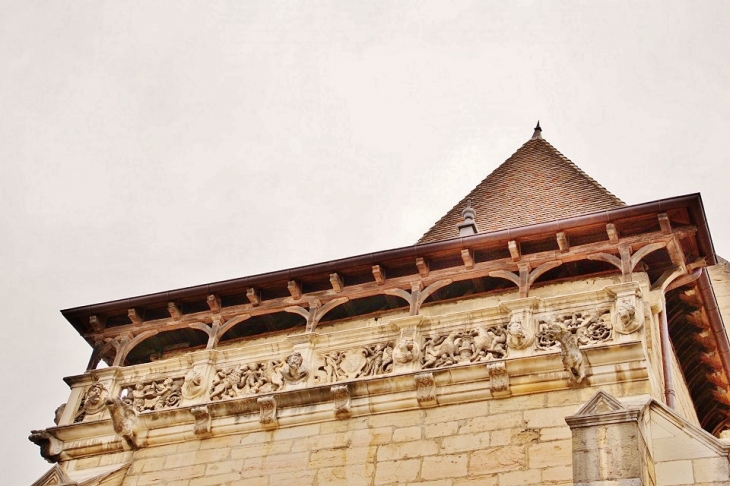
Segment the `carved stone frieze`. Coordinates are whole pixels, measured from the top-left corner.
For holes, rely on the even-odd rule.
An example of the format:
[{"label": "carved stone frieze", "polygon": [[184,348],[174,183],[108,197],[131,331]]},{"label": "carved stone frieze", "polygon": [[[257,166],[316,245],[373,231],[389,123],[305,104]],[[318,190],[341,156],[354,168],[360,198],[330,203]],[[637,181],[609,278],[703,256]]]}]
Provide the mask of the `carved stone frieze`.
[{"label": "carved stone frieze", "polygon": [[195,420],[194,427],[194,433],[199,436],[205,436],[211,434],[211,417],[207,406],[197,406],[190,409],[191,414],[193,415]]},{"label": "carved stone frieze", "polygon": [[168,377],[166,378],[157,380],[143,381],[122,388],[123,401],[128,405],[133,407],[135,411],[139,413],[147,411],[167,409],[178,407],[182,397],[182,389],[184,382],[184,378],[174,378]]},{"label": "carved stone frieze", "polygon": [[278,426],[277,415],[277,404],[274,396],[264,396],[257,399],[260,411],[259,422],[266,428],[274,428]]},{"label": "carved stone frieze", "polygon": [[347,417],[350,413],[350,393],[347,385],[336,385],[331,387],[331,391],[334,399],[334,413],[337,418]]},{"label": "carved stone frieze", "polygon": [[610,306],[597,306],[594,310],[587,310],[557,314],[540,319],[535,345],[537,349],[544,350],[557,349],[558,341],[552,337],[555,333],[550,330],[551,326],[557,325],[572,334],[578,345],[586,345],[602,343],[611,339],[613,326],[611,322]]},{"label": "carved stone frieze", "polygon": [[420,350],[418,345],[412,338],[402,337],[399,341],[393,352],[393,358],[397,364],[408,364],[419,358]]},{"label": "carved stone frieze", "polygon": [[307,366],[303,361],[302,355],[298,352],[294,352],[287,357],[285,363],[281,369],[281,374],[285,383],[296,384],[306,379],[309,374],[309,370]]},{"label": "carved stone frieze", "polygon": [[319,356],[319,364],[314,379],[316,383],[328,383],[391,373],[393,369],[393,343],[385,342],[339,351],[330,352]]},{"label": "carved stone frieze", "polygon": [[472,329],[459,331],[453,330],[449,332],[428,336],[424,339],[423,354],[421,361],[423,369],[436,368],[458,364],[487,361],[503,358],[507,355],[507,326],[501,324],[487,327],[483,326],[477,326]]},{"label": "carved stone frieze", "polygon": [[416,397],[420,406],[426,407],[437,406],[436,395],[436,386],[433,373],[428,372],[426,373],[421,373],[414,375],[414,378],[416,386]]},{"label": "carved stone frieze", "polygon": [[105,410],[105,402],[109,395],[108,390],[98,380],[98,378],[94,377],[92,379],[92,383],[85,392],[74,417],[74,423],[82,422],[87,416],[99,414]]},{"label": "carved stone frieze", "polygon": [[254,395],[261,393],[269,393],[283,388],[285,382],[282,373],[282,369],[286,364],[281,360],[270,360],[265,362],[237,365],[227,368],[216,368],[216,375],[212,382],[210,392],[210,401]]}]

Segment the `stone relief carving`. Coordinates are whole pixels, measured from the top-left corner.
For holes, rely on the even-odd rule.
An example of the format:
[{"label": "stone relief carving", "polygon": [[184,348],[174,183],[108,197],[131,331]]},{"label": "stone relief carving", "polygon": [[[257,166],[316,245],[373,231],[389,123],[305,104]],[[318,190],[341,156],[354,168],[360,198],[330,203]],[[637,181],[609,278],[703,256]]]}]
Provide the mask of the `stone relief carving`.
[{"label": "stone relief carving", "polygon": [[489,327],[483,327],[479,326],[467,331],[452,331],[447,334],[433,335],[425,338],[423,347],[424,351],[421,360],[423,369],[436,368],[462,363],[479,362],[502,358],[507,355],[507,334],[505,325],[498,325]]},{"label": "stone relief carving", "polygon": [[496,362],[494,363],[488,363],[487,367],[490,377],[491,388],[492,392],[503,392],[509,390],[509,376],[507,372],[505,362]]},{"label": "stone relief carving", "polygon": [[108,390],[98,380],[98,378],[94,377],[92,379],[92,383],[84,394],[78,409],[74,418],[74,423],[82,422],[87,416],[97,414],[104,411],[105,403],[106,399],[110,396]]},{"label": "stone relief carving", "polygon": [[167,409],[179,406],[182,396],[182,387],[184,382],[184,378],[175,378],[168,377],[162,380],[142,381],[130,386],[122,387],[122,394],[124,403],[134,408],[135,411],[140,413],[147,411]]},{"label": "stone relief carving", "polygon": [[571,382],[580,383],[585,379],[584,358],[579,348],[577,340],[574,334],[569,330],[565,329],[562,325],[555,323],[551,323],[544,331],[546,339],[559,344],[561,352],[561,358],[564,368],[571,373]]},{"label": "stone relief carving", "polygon": [[60,456],[63,450],[62,442],[50,432],[46,430],[32,430],[28,440],[40,447],[40,454],[47,462],[52,463],[59,462],[61,458]]},{"label": "stone relief carving", "polygon": [[540,330],[537,335],[535,344],[537,349],[546,350],[555,349],[559,342],[552,337],[554,333],[548,329],[556,324],[573,335],[578,345],[597,344],[611,339],[613,326],[611,322],[609,306],[600,306],[592,311],[579,311],[571,313],[554,315],[540,320],[539,325]]},{"label": "stone relief carving", "polygon": [[433,373],[427,372],[429,373],[420,373],[413,376],[416,384],[416,397],[420,406],[431,406],[436,405],[436,386]]},{"label": "stone relief carving", "polygon": [[286,383],[295,384],[300,382],[307,378],[309,374],[309,369],[303,362],[302,356],[298,351],[289,355],[286,359],[286,363],[281,370],[281,374],[283,379]]},{"label": "stone relief carving", "polygon": [[185,375],[181,390],[182,396],[186,399],[192,399],[197,397],[204,393],[206,387],[204,386],[202,374],[193,368],[188,371]]},{"label": "stone relief carving", "polygon": [[336,417],[340,418],[348,416],[350,412],[350,394],[347,385],[336,385],[330,388],[334,399],[334,412]]},{"label": "stone relief carving", "polygon": [[265,427],[275,427],[278,425],[276,416],[277,408],[276,400],[274,396],[265,396],[257,399],[260,410],[259,422]]},{"label": "stone relief carving", "polygon": [[204,405],[204,406],[191,407],[190,411],[193,416],[195,420],[194,427],[194,433],[199,436],[205,436],[211,433],[211,418],[208,407]]},{"label": "stone relief carving", "polygon": [[534,335],[531,335],[525,328],[520,320],[513,318],[507,326],[507,344],[509,348],[517,350],[525,349],[534,342]]},{"label": "stone relief carving", "polygon": [[643,316],[636,316],[636,308],[634,304],[628,300],[619,300],[616,305],[616,317],[614,322],[614,326],[617,332],[624,334],[630,334],[640,329],[643,324]]},{"label": "stone relief carving", "polygon": [[109,409],[114,430],[120,436],[126,441],[128,445],[134,449],[138,449],[139,447],[136,441],[136,433],[135,429],[137,425],[138,419],[137,414],[132,405],[124,402],[121,398],[115,397],[106,400],[105,405]]},{"label": "stone relief carving", "polygon": [[261,393],[268,393],[279,390],[284,387],[285,381],[281,370],[286,364],[281,360],[271,360],[263,362],[239,365],[224,369],[220,368],[216,369],[216,375],[211,384],[210,401],[254,395]]},{"label": "stone relief carving", "polygon": [[417,359],[420,353],[419,347],[412,338],[402,338],[393,351],[393,358],[397,364],[405,364],[410,363]]},{"label": "stone relief carving", "polygon": [[352,349],[327,353],[319,356],[320,362],[315,375],[315,383],[327,383],[385,374],[392,372],[393,368],[393,343],[379,343]]}]

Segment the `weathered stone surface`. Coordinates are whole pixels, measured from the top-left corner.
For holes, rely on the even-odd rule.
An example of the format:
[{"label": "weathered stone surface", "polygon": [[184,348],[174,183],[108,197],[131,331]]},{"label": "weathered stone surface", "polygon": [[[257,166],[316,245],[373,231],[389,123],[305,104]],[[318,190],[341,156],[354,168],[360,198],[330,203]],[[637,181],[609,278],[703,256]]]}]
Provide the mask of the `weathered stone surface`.
[{"label": "weathered stone surface", "polygon": [[469,468],[469,474],[477,475],[484,474],[511,471],[524,468],[526,464],[527,460],[524,446],[507,446],[503,447],[492,448],[472,453],[470,457]]}]

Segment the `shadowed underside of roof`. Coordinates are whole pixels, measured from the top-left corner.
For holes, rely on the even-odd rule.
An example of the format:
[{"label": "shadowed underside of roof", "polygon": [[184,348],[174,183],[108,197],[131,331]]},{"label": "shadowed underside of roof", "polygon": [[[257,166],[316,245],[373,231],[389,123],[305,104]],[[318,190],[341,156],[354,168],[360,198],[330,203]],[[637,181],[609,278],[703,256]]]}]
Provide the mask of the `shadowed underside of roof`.
[{"label": "shadowed underside of roof", "polygon": [[421,237],[418,243],[427,243],[459,237],[457,224],[463,221],[462,212],[469,202],[476,212],[476,221],[479,233],[486,233],[516,227],[547,222],[626,206],[623,202],[585,173],[540,136],[540,131],[536,130],[536,135],[489,175]]}]

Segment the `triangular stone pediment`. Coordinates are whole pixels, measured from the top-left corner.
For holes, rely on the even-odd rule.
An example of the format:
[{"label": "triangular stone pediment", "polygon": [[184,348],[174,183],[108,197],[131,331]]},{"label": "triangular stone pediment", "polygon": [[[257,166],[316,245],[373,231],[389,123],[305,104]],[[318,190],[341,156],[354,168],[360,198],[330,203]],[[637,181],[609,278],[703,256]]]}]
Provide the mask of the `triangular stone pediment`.
[{"label": "triangular stone pediment", "polygon": [[35,482],[30,486],[67,486],[76,485],[60,466],[55,465]]},{"label": "triangular stone pediment", "polygon": [[628,410],[618,400],[609,394],[601,390],[599,390],[596,394],[577,411],[574,416],[587,416],[617,412]]}]

